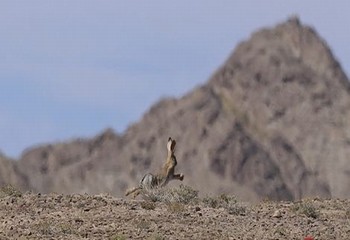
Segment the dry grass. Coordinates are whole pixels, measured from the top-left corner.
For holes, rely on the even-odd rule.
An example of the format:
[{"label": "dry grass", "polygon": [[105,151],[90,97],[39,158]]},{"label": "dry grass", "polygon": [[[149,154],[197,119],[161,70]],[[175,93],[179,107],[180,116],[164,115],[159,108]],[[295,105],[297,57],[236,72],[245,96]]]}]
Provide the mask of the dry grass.
[{"label": "dry grass", "polygon": [[185,204],[194,203],[199,200],[198,199],[198,191],[195,190],[188,186],[182,185],[181,185],[177,188],[158,188],[145,191],[142,194],[144,199],[147,200],[154,202],[174,203],[175,202]]},{"label": "dry grass", "polygon": [[198,198],[198,191],[193,189],[188,186],[181,185],[177,188],[161,188],[148,190],[143,192],[143,198],[147,201],[141,203],[141,207],[145,209],[154,209],[152,203],[158,202],[162,202],[166,203],[169,211],[175,213],[182,212],[184,209],[184,205],[191,204],[203,204],[207,207],[216,208],[222,208],[226,209],[229,214],[236,215],[246,215],[247,207],[241,204],[239,204],[235,196],[231,196],[224,194],[214,197],[210,197],[208,196],[202,199]]},{"label": "dry grass", "polygon": [[0,197],[12,196],[13,197],[21,197],[22,195],[22,193],[17,189],[11,185],[6,185],[0,188]]},{"label": "dry grass", "polygon": [[150,210],[154,210],[156,206],[157,205],[153,202],[149,201],[143,201],[145,202],[141,202],[141,206],[143,209]]},{"label": "dry grass", "polygon": [[116,235],[112,237],[111,240],[126,240],[127,238],[125,236],[121,235]]},{"label": "dry grass", "polygon": [[307,201],[303,202],[297,203],[293,205],[292,210],[300,214],[302,214],[308,217],[313,218],[315,219],[319,217],[320,213],[319,211],[314,204],[310,201]]},{"label": "dry grass", "polygon": [[54,228],[51,222],[47,221],[42,221],[40,222],[35,226],[36,230],[42,234],[43,235],[50,235],[54,233]]},{"label": "dry grass", "polygon": [[146,239],[149,240],[163,240],[167,239],[160,234],[155,234]]},{"label": "dry grass", "polygon": [[169,212],[174,213],[182,213],[185,209],[185,208],[184,204],[177,202],[169,202],[171,203],[167,203],[167,208]]},{"label": "dry grass", "polygon": [[134,223],[137,229],[142,230],[146,230],[150,228],[151,226],[151,222],[144,219],[136,219]]},{"label": "dry grass", "polygon": [[208,196],[202,199],[202,203],[203,202],[205,206],[213,208],[222,208],[226,209],[229,214],[236,215],[245,215],[247,210],[247,207],[241,204],[239,204],[235,196],[231,196],[224,194],[222,194],[222,195],[214,197],[210,197]]}]

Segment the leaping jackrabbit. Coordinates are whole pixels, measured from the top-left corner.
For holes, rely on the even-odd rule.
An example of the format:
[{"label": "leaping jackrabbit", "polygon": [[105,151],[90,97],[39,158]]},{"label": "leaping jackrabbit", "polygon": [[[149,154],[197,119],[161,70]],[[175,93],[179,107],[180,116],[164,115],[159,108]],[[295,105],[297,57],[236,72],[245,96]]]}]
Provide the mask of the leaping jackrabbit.
[{"label": "leaping jackrabbit", "polygon": [[144,176],[139,183],[139,186],[137,187],[132,188],[126,191],[125,195],[127,196],[133,193],[133,198],[134,198],[140,194],[142,190],[152,189],[152,188],[165,186],[170,180],[172,180],[176,179],[181,181],[184,179],[184,175],[182,173],[180,174],[175,174],[175,166],[177,165],[177,161],[174,153],[175,149],[176,141],[172,139],[169,137],[167,145],[167,150],[168,152],[167,159],[160,172],[160,173],[154,175],[150,173],[145,174]]}]

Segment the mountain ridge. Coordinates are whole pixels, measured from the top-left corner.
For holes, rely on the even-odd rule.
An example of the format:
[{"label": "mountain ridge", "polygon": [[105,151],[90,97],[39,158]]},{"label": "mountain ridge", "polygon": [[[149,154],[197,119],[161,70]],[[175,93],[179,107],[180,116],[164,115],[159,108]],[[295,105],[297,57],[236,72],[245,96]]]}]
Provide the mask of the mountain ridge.
[{"label": "mountain ridge", "polygon": [[111,128],[91,139],[81,139],[39,147],[25,152],[19,161],[13,164],[26,181],[15,184],[39,192],[86,192],[90,193],[109,192],[120,196],[128,186],[136,184],[145,172],[158,170],[166,156],[166,139],[170,136],[177,140],[178,171],[185,173],[185,183],[198,189],[205,194],[214,194],[224,192],[235,194],[246,200],[268,198],[280,200],[292,200],[309,196],[334,197],[350,197],[350,169],[347,158],[350,141],[350,130],[346,130],[350,123],[350,84],[340,65],[325,42],[313,28],[303,25],[298,18],[294,17],[272,28],[265,28],[253,33],[249,39],[239,44],[230,56],[206,83],[189,92],[180,98],[166,98],[151,106],[139,121],[133,124],[123,134],[115,134]]}]

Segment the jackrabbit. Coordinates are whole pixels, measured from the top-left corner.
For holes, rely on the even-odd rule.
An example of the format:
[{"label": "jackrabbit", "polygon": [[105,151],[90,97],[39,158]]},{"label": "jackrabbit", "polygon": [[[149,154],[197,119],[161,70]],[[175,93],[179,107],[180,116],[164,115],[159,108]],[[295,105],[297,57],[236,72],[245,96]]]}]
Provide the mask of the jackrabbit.
[{"label": "jackrabbit", "polygon": [[125,195],[127,196],[133,193],[133,198],[134,198],[140,194],[142,190],[152,189],[152,188],[165,186],[170,180],[172,180],[176,179],[181,181],[185,178],[183,174],[175,174],[175,166],[177,165],[177,161],[174,153],[175,149],[176,141],[172,139],[169,137],[167,144],[167,150],[168,152],[167,159],[160,172],[159,173],[154,175],[150,173],[145,174],[144,176],[139,183],[139,186],[137,187],[132,188],[126,191]]}]

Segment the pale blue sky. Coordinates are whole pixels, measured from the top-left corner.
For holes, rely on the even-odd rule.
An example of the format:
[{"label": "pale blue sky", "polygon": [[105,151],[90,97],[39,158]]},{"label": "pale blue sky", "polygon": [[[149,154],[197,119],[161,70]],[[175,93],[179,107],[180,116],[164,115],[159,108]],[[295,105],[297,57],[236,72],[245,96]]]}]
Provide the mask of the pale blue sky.
[{"label": "pale blue sky", "polygon": [[298,14],[303,22],[314,26],[321,35],[327,41],[348,74],[350,70],[350,34],[348,26],[350,22],[350,1],[293,1],[267,0],[263,1],[203,0],[179,0],[175,1],[153,0],[144,1],[98,0],[49,0],[33,1],[0,0],[0,150],[7,155],[17,158],[25,148],[41,143],[54,142],[79,137],[92,136],[110,126],[120,133],[131,123],[139,120],[142,115],[154,102],[165,96],[180,96],[197,85],[205,83],[213,72],[227,57],[239,42],[248,38],[251,33],[261,27],[273,25],[294,14]]}]

